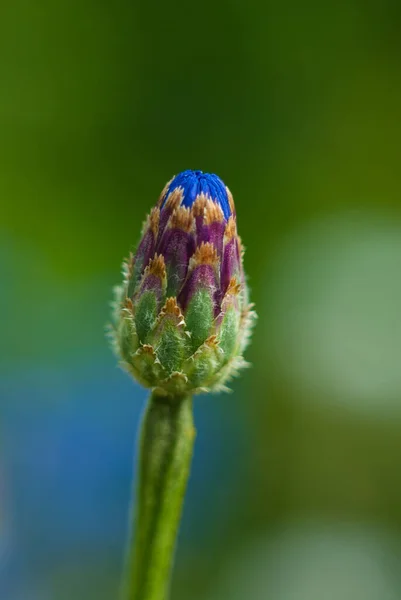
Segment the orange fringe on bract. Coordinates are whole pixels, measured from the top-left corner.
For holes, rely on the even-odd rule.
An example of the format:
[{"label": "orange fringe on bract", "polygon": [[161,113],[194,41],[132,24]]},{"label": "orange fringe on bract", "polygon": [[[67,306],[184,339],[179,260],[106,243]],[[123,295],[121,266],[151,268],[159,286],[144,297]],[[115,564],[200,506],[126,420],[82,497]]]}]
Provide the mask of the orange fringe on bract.
[{"label": "orange fringe on bract", "polygon": [[177,327],[185,326],[185,322],[184,317],[179,306],[178,307],[177,301],[175,297],[169,297],[161,310],[158,318],[158,322],[162,321],[166,316],[174,317],[177,322]]},{"label": "orange fringe on bract", "polygon": [[194,264],[204,264],[217,265],[219,261],[216,248],[209,242],[202,242],[200,246],[197,248],[193,257]]},{"label": "orange fringe on bract", "polygon": [[151,230],[155,237],[155,239],[158,233],[160,217],[160,210],[157,206],[151,212],[149,218],[149,226]]},{"label": "orange fringe on bract", "polygon": [[225,231],[224,235],[224,239],[225,243],[226,243],[235,237],[237,234],[236,222],[235,217],[231,216],[228,221]]},{"label": "orange fringe on bract", "polygon": [[219,204],[212,200],[208,200],[206,204],[205,211],[205,225],[209,225],[213,223],[218,222],[222,223],[224,220],[224,215],[222,210]]},{"label": "orange fringe on bract", "polygon": [[181,205],[183,198],[183,192],[182,188],[176,188],[170,193],[168,197],[164,208],[168,210],[172,211],[176,209]]},{"label": "orange fringe on bract", "polygon": [[170,220],[169,226],[172,228],[177,228],[189,233],[194,226],[193,216],[190,209],[182,206],[180,206],[174,210]]},{"label": "orange fringe on bract", "polygon": [[226,295],[237,295],[240,293],[241,289],[241,284],[239,283],[238,282],[236,277],[235,276],[230,279],[230,280],[226,293]]},{"label": "orange fringe on bract", "polygon": [[161,207],[162,205],[169,188],[169,187],[172,182],[174,178],[173,178],[169,180],[164,187],[159,197],[157,204],[158,207]]},{"label": "orange fringe on bract", "polygon": [[166,277],[166,273],[165,262],[163,255],[155,254],[154,258],[150,260],[148,267],[146,269],[146,275],[153,275],[162,279]]},{"label": "orange fringe on bract", "polygon": [[192,210],[194,217],[203,217],[204,215],[206,205],[208,201],[208,197],[205,194],[201,193],[196,198],[192,206]]},{"label": "orange fringe on bract", "polygon": [[227,195],[231,212],[233,214],[235,214],[235,206],[232,194],[228,187],[226,186]]}]

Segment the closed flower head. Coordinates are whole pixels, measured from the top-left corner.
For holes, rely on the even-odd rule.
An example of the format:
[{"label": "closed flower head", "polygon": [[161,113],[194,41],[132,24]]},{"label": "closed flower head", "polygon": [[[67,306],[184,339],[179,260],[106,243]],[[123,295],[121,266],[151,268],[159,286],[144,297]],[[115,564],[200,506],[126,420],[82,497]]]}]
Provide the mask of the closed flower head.
[{"label": "closed flower head", "polygon": [[123,365],[143,385],[171,395],[225,389],[226,381],[246,364],[242,356],[248,340],[255,315],[248,300],[248,291],[243,269],[243,249],[238,235],[234,201],[229,190],[217,175],[188,170],[174,177],[164,188],[158,202],[146,221],[137,251],[124,264],[124,283],[116,291],[113,331],[114,344]]}]

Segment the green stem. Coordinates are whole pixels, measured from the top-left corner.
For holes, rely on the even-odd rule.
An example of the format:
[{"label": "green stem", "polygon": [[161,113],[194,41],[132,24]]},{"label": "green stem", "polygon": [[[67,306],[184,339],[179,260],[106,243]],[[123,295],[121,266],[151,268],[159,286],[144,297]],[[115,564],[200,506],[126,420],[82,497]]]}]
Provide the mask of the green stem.
[{"label": "green stem", "polygon": [[192,410],[192,396],[186,396],[175,398],[162,397],[153,392],[149,400],[143,420],[140,439],[139,478],[135,516],[135,537],[129,541],[123,600],[167,600],[172,565],[176,540],[191,462],[195,433]]}]

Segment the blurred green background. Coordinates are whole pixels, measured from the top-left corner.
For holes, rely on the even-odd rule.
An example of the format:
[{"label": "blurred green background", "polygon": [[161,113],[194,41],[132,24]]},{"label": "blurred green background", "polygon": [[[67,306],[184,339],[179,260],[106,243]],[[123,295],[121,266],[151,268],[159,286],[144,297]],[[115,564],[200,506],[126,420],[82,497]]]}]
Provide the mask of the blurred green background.
[{"label": "blurred green background", "polygon": [[401,4],[392,0],[350,0],[346,2],[205,2],[201,4],[89,0],[3,1],[0,10],[0,264],[1,270],[0,407],[0,600],[109,600],[116,597],[122,562],[135,437],[146,394],[118,369],[104,337],[112,286],[120,280],[120,263],[137,241],[142,221],[171,175],[188,168],[216,172],[230,187],[236,200],[240,233],[247,247],[246,266],[259,319],[247,357],[254,365],[233,387],[233,395],[197,398],[195,410],[198,436],[172,587],[172,600],[395,600],[401,598],[401,144]]}]

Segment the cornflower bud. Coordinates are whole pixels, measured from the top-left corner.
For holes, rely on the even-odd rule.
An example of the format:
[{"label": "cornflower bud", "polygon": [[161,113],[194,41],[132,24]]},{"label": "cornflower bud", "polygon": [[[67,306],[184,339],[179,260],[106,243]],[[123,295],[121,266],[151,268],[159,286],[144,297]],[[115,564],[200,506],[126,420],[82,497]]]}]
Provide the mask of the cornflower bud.
[{"label": "cornflower bud", "polygon": [[225,383],[247,364],[243,357],[255,316],[248,299],[248,290],[243,268],[243,248],[237,232],[236,213],[231,193],[218,176],[197,171],[187,170],[174,177],[166,186],[144,225],[141,240],[135,254],[130,256],[123,266],[124,282],[116,291],[113,330],[114,345],[122,364],[141,384],[162,394],[171,395],[226,390]]}]

